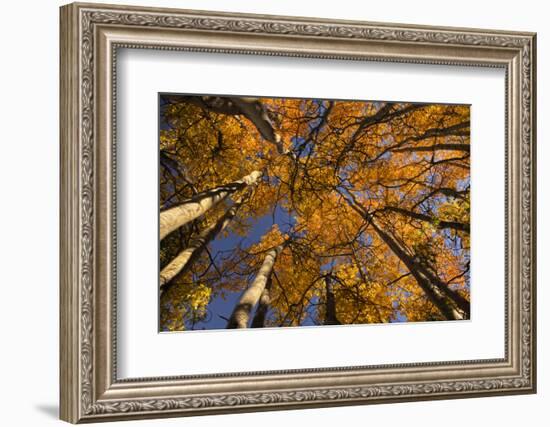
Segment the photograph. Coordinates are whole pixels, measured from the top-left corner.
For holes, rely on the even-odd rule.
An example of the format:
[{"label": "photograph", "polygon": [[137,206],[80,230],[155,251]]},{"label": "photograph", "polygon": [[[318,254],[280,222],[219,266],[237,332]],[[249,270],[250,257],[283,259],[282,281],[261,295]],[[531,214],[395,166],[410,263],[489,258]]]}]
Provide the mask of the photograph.
[{"label": "photograph", "polygon": [[[537,117],[546,117],[537,107],[537,69],[544,61],[537,53],[543,14],[504,10],[496,28],[493,4],[447,10],[400,3],[399,7],[352,2],[329,8],[318,2],[306,6],[293,2],[214,8],[202,1],[184,7],[80,3],[64,4],[48,22],[60,28],[50,49],[33,49],[59,71],[59,84],[40,82],[45,91],[55,92],[60,120],[51,117],[53,102],[32,117],[44,122],[39,135],[60,133],[54,161],[41,153],[24,171],[45,171],[33,184],[6,186],[33,205],[14,212],[33,216],[25,224],[35,224],[41,203],[20,190],[32,187],[33,195],[55,201],[51,191],[36,189],[58,161],[59,210],[45,209],[57,218],[58,238],[39,251],[38,261],[59,273],[59,292],[47,292],[56,302],[36,297],[41,309],[57,310],[55,336],[40,335],[49,345],[59,337],[59,352],[43,363],[31,364],[30,382],[44,384],[39,375],[55,373],[60,419],[72,423],[124,421],[199,416],[241,417],[247,411],[253,424],[268,411],[314,414],[331,406],[341,421],[344,406],[372,405],[367,416],[386,423],[388,402],[392,416],[426,426],[424,401],[432,401],[433,420],[465,421],[447,416],[461,404],[464,413],[492,404],[506,426],[540,419],[541,401],[537,396],[520,396],[526,408],[485,402],[480,406],[474,398],[537,394],[541,342],[537,335],[540,319],[537,252],[540,240],[540,172],[537,167]],[[22,112],[21,79],[13,79],[15,101],[9,111]],[[21,227],[5,222],[25,248],[11,252],[26,255],[29,239],[21,239]],[[19,151],[13,150],[11,179],[22,177]],[[20,135],[26,124],[18,126],[7,147],[25,148]],[[17,377],[16,388],[45,393]],[[10,283],[17,283],[30,258],[19,256],[23,263]],[[20,319],[21,304],[13,304],[9,319]],[[7,329],[17,332],[36,328],[30,323]],[[41,136],[32,153],[49,147]],[[41,80],[19,72],[31,87]],[[269,414],[267,425],[289,421]],[[40,226],[40,232],[56,232],[56,227]]]},{"label": "photograph", "polygon": [[470,320],[470,105],[392,101],[238,96],[234,95],[158,93],[159,158],[159,332],[246,328],[300,327]]}]

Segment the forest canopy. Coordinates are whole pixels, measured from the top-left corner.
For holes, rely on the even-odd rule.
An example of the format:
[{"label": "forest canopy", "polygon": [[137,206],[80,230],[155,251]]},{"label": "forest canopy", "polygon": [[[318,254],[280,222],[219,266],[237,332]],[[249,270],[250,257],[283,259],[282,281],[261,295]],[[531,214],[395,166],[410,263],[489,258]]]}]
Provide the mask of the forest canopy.
[{"label": "forest canopy", "polygon": [[470,319],[470,106],[395,102],[161,94],[159,98],[160,274],[160,331],[231,328],[330,325]]}]

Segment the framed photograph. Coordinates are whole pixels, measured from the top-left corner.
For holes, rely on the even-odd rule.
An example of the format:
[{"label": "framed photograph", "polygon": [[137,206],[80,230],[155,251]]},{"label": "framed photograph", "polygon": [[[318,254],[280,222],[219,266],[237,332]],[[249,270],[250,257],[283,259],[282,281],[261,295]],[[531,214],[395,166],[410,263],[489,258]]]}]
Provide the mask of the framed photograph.
[{"label": "framed photograph", "polygon": [[61,313],[61,418],[71,423],[511,394],[536,392],[535,252],[535,33],[526,33],[88,4],[72,4],[61,7]]}]

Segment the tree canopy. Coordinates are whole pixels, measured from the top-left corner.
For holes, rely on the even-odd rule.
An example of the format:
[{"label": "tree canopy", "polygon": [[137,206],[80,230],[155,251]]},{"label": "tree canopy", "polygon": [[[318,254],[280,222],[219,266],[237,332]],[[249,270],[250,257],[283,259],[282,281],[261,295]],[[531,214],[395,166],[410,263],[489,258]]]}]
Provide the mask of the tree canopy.
[{"label": "tree canopy", "polygon": [[262,327],[469,319],[470,306],[469,255],[470,190],[470,106],[395,102],[168,95],[160,96],[160,204],[161,232],[160,259],[160,326],[164,331],[234,327]]}]

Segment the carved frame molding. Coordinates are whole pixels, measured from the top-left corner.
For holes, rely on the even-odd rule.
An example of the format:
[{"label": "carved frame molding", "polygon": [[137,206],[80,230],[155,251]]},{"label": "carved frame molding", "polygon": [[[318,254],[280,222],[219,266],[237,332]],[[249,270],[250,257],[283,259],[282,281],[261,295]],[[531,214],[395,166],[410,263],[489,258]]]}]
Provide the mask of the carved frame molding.
[{"label": "carved frame molding", "polygon": [[[61,8],[61,132],[61,419],[75,422],[355,404],[534,392],[536,387],[535,292],[535,34],[297,18],[73,3]],[[506,338],[504,359],[284,371],[123,380],[116,379],[116,241],[115,176],[116,94],[116,53],[118,48],[140,48],[342,59],[498,67],[506,68],[507,142],[506,279]],[[299,386],[287,387],[288,380]]]}]

